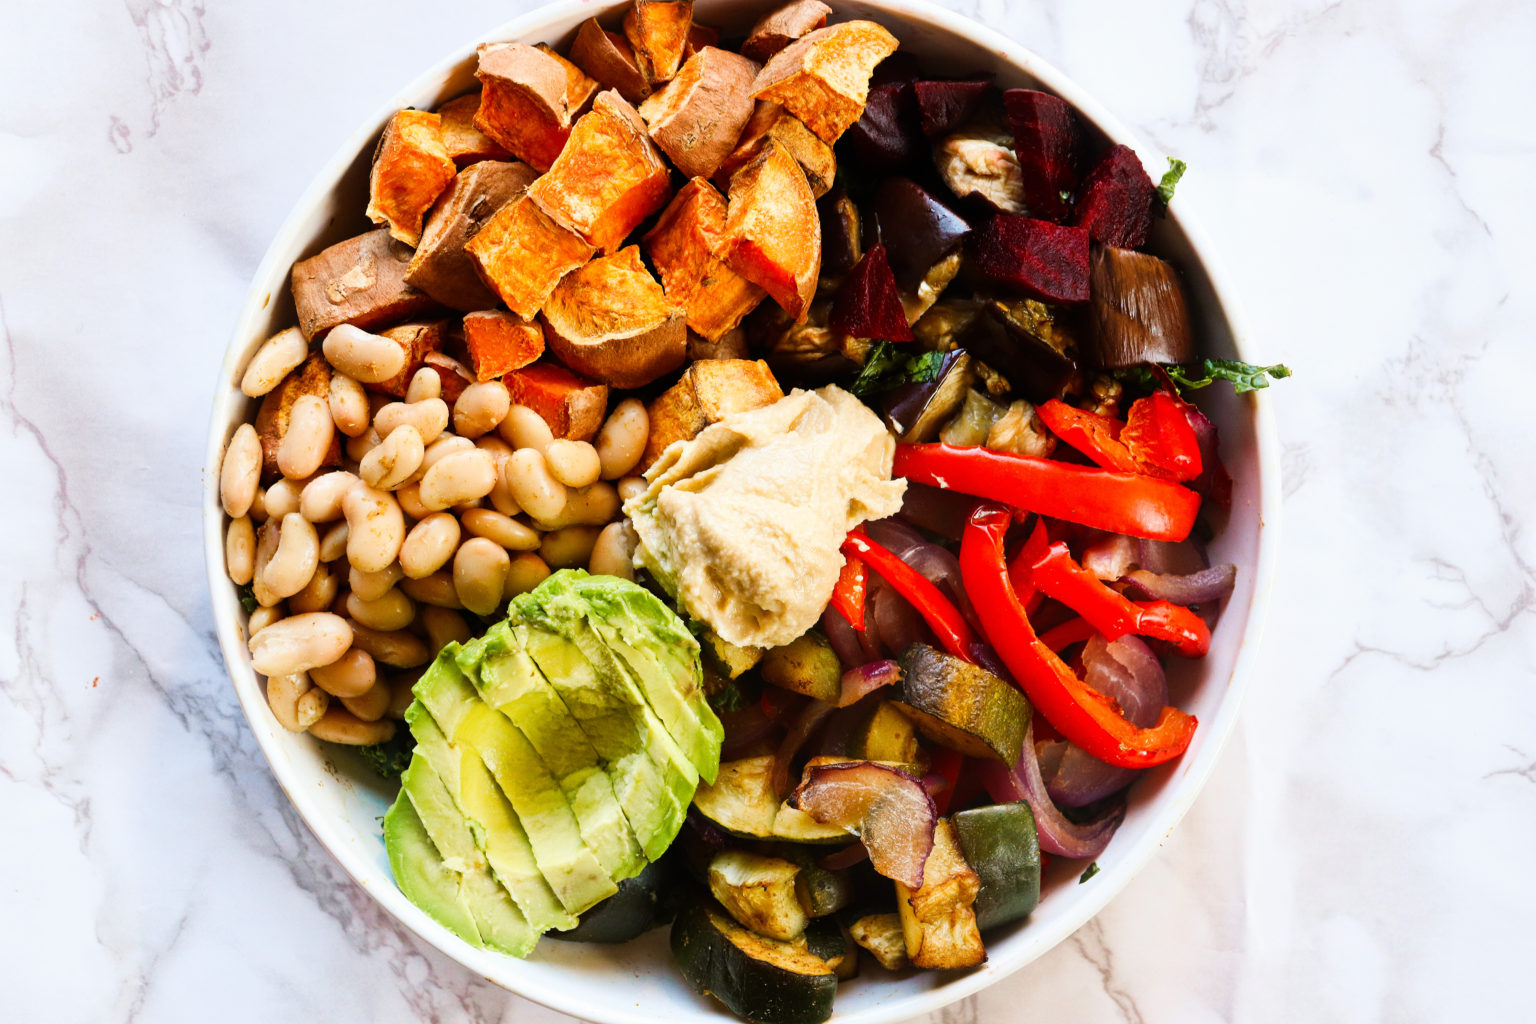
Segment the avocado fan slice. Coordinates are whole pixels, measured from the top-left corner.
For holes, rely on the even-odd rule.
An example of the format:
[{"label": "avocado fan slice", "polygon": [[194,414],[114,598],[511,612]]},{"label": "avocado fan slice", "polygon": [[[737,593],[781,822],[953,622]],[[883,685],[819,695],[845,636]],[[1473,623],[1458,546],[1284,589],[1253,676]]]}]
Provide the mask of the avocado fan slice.
[{"label": "avocado fan slice", "polygon": [[402,790],[384,816],[383,833],[392,872],[398,886],[411,902],[440,924],[477,948],[484,948],[474,917],[469,908],[460,873],[447,868],[407,794]]}]

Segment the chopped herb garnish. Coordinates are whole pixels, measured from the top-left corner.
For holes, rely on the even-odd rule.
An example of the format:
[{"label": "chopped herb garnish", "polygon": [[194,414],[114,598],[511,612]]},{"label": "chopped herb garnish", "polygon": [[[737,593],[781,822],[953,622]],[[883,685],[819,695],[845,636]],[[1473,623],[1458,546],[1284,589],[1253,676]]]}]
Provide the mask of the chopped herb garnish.
[{"label": "chopped herb garnish", "polygon": [[[1278,380],[1291,377],[1291,370],[1283,364],[1263,366],[1232,360],[1208,358],[1196,363],[1182,364],[1165,364],[1161,368],[1179,389],[1200,390],[1219,380],[1231,381],[1237,395],[1269,387],[1271,377]],[[1141,365],[1115,370],[1114,375],[1122,384],[1148,391],[1156,390],[1159,385],[1157,377],[1148,365]]]},{"label": "chopped herb garnish", "polygon": [[1171,202],[1177,185],[1188,167],[1184,161],[1169,157],[1169,170],[1164,173],[1156,189],[1159,202],[1165,209]]},{"label": "chopped herb garnish", "polygon": [[871,352],[865,365],[849,389],[855,396],[863,398],[883,393],[907,383],[928,383],[938,378],[944,361],[944,352],[928,352],[906,355],[885,341],[879,341]]},{"label": "chopped herb garnish", "polygon": [[406,729],[398,729],[394,737],[384,743],[358,747],[358,752],[381,777],[387,779],[398,779],[410,763],[415,744],[413,735]]},{"label": "chopped herb garnish", "polygon": [[1092,861],[1081,875],[1079,879],[1079,884],[1086,882],[1097,874],[1100,870],[1096,861]]},{"label": "chopped herb garnish", "polygon": [[239,600],[247,615],[252,614],[259,607],[259,603],[254,594],[253,587],[249,584],[238,586],[237,591]]},{"label": "chopped herb garnish", "polygon": [[723,687],[707,698],[710,707],[718,713],[735,711],[747,706],[748,702],[735,681],[727,681]]}]

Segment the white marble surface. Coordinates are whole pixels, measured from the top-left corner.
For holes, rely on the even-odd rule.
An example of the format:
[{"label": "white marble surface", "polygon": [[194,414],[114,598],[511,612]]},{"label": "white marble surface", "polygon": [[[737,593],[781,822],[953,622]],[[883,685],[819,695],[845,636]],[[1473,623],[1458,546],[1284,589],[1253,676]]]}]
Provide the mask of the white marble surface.
[{"label": "white marble surface", "polygon": [[[1252,352],[1291,364],[1297,376],[1271,392],[1286,452],[1285,550],[1261,679],[1210,787],[1154,864],[1097,919],[1037,964],[936,1019],[1104,1022],[1528,1020],[1536,893],[1528,866],[1536,832],[1535,474],[1530,467],[1536,155],[1536,7],[1515,1],[949,0],[1040,51],[1156,145],[1191,163],[1177,201],[1196,210],[1229,262],[1256,332]],[[384,96],[446,50],[518,13],[519,0],[448,3],[186,0],[6,0],[0,55],[0,465],[5,483],[0,555],[0,1019],[44,1022],[565,1021],[471,976],[387,922],[312,839],[279,793],[241,718],[214,645],[198,544],[204,426],[221,350],[261,252],[316,167]]]}]

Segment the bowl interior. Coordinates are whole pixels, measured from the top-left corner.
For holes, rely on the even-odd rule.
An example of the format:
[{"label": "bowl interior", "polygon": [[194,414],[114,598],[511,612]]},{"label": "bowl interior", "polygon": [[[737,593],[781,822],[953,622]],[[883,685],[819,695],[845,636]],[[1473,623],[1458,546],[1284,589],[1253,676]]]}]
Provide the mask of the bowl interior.
[{"label": "bowl interior", "polygon": [[[1100,873],[1090,885],[1051,885],[1030,920],[988,941],[989,961],[975,971],[888,976],[872,971],[840,987],[835,1020],[867,1023],[905,1019],[964,996],[1040,956],[1096,913],[1144,864],[1193,801],[1235,719],[1247,662],[1253,659],[1271,574],[1278,493],[1278,458],[1262,404],[1220,391],[1202,402],[1221,430],[1223,455],[1235,481],[1231,519],[1212,547],[1212,558],[1240,566],[1237,586],[1205,660],[1171,665],[1172,698],[1202,721],[1191,748],[1178,762],[1153,771],[1135,787],[1124,826],[1099,861]],[[665,928],[618,948],[547,941],[526,962],[473,949],[421,913],[397,891],[385,857],[378,821],[393,794],[358,758],[281,729],[271,716],[245,649],[244,614],[224,573],[217,471],[205,480],[205,549],[218,634],[240,701],[273,771],[311,829],[356,880],[405,925],[467,967],[528,998],[587,1020],[609,1022],[730,1020],[716,1003],[696,996],[675,972],[667,952]],[[263,338],[295,322],[287,275],[293,262],[365,229],[366,169],[375,138],[390,113],[403,106],[429,108],[474,86],[472,43],[397,94],[326,164],[278,234],[259,269],[222,367],[215,399],[206,466],[215,470],[226,439],[255,409],[236,387],[244,365]],[[1138,143],[1067,79],[1019,46],[973,22],[918,1],[839,2],[836,18],[869,17],[889,27],[935,76],[991,71],[1002,86],[1038,86],[1062,95],[1105,137],[1134,146],[1154,175],[1162,157]],[[1232,303],[1221,295],[1211,259],[1192,226],[1176,212],[1156,224],[1151,248],[1180,267],[1205,352],[1227,356],[1239,355]],[[594,12],[608,22],[619,9],[566,0],[488,33],[473,42],[508,40],[564,44]],[[698,0],[695,15],[702,23],[743,31],[767,4]],[[1059,882],[1082,868],[1058,862]]]}]

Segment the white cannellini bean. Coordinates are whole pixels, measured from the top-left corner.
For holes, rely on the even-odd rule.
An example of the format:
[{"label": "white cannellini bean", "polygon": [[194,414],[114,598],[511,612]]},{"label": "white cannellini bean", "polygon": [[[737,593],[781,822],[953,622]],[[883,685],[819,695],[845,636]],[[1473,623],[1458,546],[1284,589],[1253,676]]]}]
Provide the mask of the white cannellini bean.
[{"label": "white cannellini bean", "polygon": [[264,507],[269,518],[280,520],[287,515],[300,510],[300,496],[307,481],[292,480],[285,477],[273,483],[266,491],[264,498]]},{"label": "white cannellini bean", "polygon": [[268,518],[265,507],[265,488],[258,487],[248,513],[255,524],[259,525],[265,522]]},{"label": "white cannellini bean", "polygon": [[342,656],[353,643],[353,629],[346,619],[328,612],[302,614],[285,618],[253,634],[248,641],[254,669],[267,676],[292,674],[331,664]]},{"label": "white cannellini bean", "polygon": [[268,607],[277,604],[282,600],[267,587],[265,579],[266,568],[276,551],[279,543],[279,520],[267,520],[257,531],[256,536],[257,540],[251,585],[253,595],[261,606]]},{"label": "white cannellini bean", "polygon": [[450,570],[441,570],[419,579],[406,578],[400,584],[400,588],[421,606],[439,607],[456,610],[462,608],[462,604],[458,599]]},{"label": "white cannellini bean", "polygon": [[628,398],[621,402],[610,414],[596,437],[595,447],[601,462],[601,478],[607,480],[616,480],[631,472],[639,462],[648,439],[649,421],[645,406],[638,399]]},{"label": "white cannellini bean", "polygon": [[369,690],[355,697],[341,699],[345,708],[361,721],[372,723],[384,718],[390,704],[392,694],[388,681],[380,678]]},{"label": "white cannellini bean", "polygon": [[323,354],[332,367],[364,384],[381,383],[399,375],[405,367],[406,352],[403,346],[390,338],[372,334],[350,324],[341,324],[331,329],[322,343]]},{"label": "white cannellini bean", "polygon": [[289,372],[298,367],[308,355],[308,344],[297,327],[291,327],[269,338],[261,345],[248,363],[240,385],[241,391],[249,397],[262,397],[275,388]]},{"label": "white cannellini bean", "polygon": [[342,521],[331,525],[321,537],[320,546],[320,558],[322,562],[327,563],[340,559],[345,555],[349,531],[346,522]]},{"label": "white cannellini bean", "polygon": [[316,612],[330,610],[338,595],[340,588],[340,573],[328,563],[322,560],[317,566],[310,580],[300,591],[289,598],[287,603],[291,611],[295,613]]},{"label": "white cannellini bean", "polygon": [[328,391],[328,405],[337,430],[349,438],[356,438],[367,432],[370,423],[371,413],[366,393],[361,383],[343,373],[332,373]]},{"label": "white cannellini bean", "polygon": [[449,408],[441,398],[427,398],[413,403],[391,402],[380,408],[374,417],[373,426],[381,437],[387,437],[395,428],[408,424],[416,428],[424,444],[430,445],[444,432],[449,421]]},{"label": "white cannellini bean", "polygon": [[225,513],[233,519],[250,513],[259,486],[262,457],[261,441],[253,425],[243,422],[234,432],[226,448],[220,469],[220,497]]},{"label": "white cannellini bean", "polygon": [[407,671],[387,679],[391,692],[391,701],[385,716],[397,720],[403,720],[408,709],[414,700],[413,686],[425,671],[421,669]]},{"label": "white cannellini bean", "polygon": [[365,600],[375,600],[382,596],[403,579],[403,571],[397,561],[380,570],[365,572],[353,567],[349,570],[348,584],[350,591]]},{"label": "white cannellini bean", "polygon": [[440,375],[433,369],[429,367],[421,367],[413,375],[408,385],[406,396],[406,403],[414,403],[433,398],[440,398],[442,394],[442,381]]},{"label": "white cannellini bean", "polygon": [[352,566],[363,572],[375,572],[383,569],[395,561],[405,536],[404,516],[399,505],[390,493],[373,488],[360,481],[347,494],[343,502],[343,509],[348,527],[347,556]]},{"label": "white cannellini bean", "polygon": [[597,481],[590,486],[569,492],[566,506],[554,520],[540,523],[547,529],[556,529],[573,525],[586,525],[603,526],[618,517],[621,504],[615,487],[606,481]]},{"label": "white cannellini bean", "polygon": [[551,473],[558,480],[570,488],[584,488],[597,481],[601,472],[601,462],[597,450],[588,442],[563,439],[556,439],[547,446],[544,454]]},{"label": "white cannellini bean", "polygon": [[539,414],[530,408],[522,405],[512,405],[499,426],[499,433],[514,449],[533,448],[541,453],[554,438],[551,428]]},{"label": "white cannellini bean", "polygon": [[320,716],[314,713],[314,700],[309,701],[305,710],[307,714],[300,712],[299,703],[313,689],[310,680],[303,671],[268,676],[266,688],[267,701],[274,717],[284,728],[294,732],[303,732]]},{"label": "white cannellini bean", "polygon": [[465,511],[461,516],[463,528],[474,536],[487,538],[510,550],[521,551],[537,550],[540,542],[538,533],[526,525],[498,512],[488,509],[478,508]]},{"label": "white cannellini bean", "polygon": [[506,416],[511,406],[510,396],[506,386],[498,380],[471,384],[466,388],[455,403],[453,409],[453,422],[455,432],[464,437],[477,438],[496,428]]},{"label": "white cannellini bean", "polygon": [[486,538],[473,538],[461,544],[454,558],[453,569],[454,584],[460,600],[466,609],[480,616],[490,615],[501,603],[510,566],[510,558],[503,547]]},{"label": "white cannellini bean", "polygon": [[334,438],[335,426],[326,400],[314,395],[303,395],[296,399],[290,411],[287,429],[279,444],[276,457],[278,467],[285,477],[300,479],[307,478],[316,472],[324,460]]},{"label": "white cannellini bean", "polygon": [[508,600],[533,589],[551,574],[550,568],[538,554],[526,551],[511,558],[503,596]]},{"label": "white cannellini bean", "polygon": [[252,636],[261,630],[286,617],[287,612],[283,605],[280,603],[273,606],[259,606],[250,614],[247,624],[247,636]]},{"label": "white cannellini bean", "polygon": [[311,523],[319,524],[332,522],[342,517],[342,502],[346,494],[358,481],[358,476],[348,471],[340,470],[316,476],[302,488],[298,510]]},{"label": "white cannellini bean", "polygon": [[420,433],[411,424],[404,424],[391,431],[379,446],[368,453],[359,464],[359,476],[371,486],[383,490],[392,490],[401,485],[416,472],[422,461],[425,449]]},{"label": "white cannellini bean", "polygon": [[539,551],[540,557],[553,569],[573,568],[588,565],[600,531],[596,526],[578,525],[565,527],[547,534],[543,537]]},{"label": "white cannellini bean", "polygon": [[404,629],[412,623],[416,616],[415,604],[398,588],[391,588],[378,598],[364,601],[355,591],[347,596],[345,606],[348,616],[370,628],[385,631]]},{"label": "white cannellini bean", "polygon": [[608,575],[632,580],[634,576],[633,556],[638,540],[632,526],[627,522],[616,522],[610,524],[599,533],[591,553],[589,571],[595,575]]},{"label": "white cannellini bean", "polygon": [[496,463],[492,454],[472,447],[468,450],[453,452],[436,462],[421,479],[419,496],[423,505],[432,509],[443,509],[485,497],[495,485]]},{"label": "white cannellini bean", "polygon": [[393,492],[404,513],[412,519],[419,521],[432,514],[433,510],[428,508],[420,502],[419,483],[411,483],[402,486]]},{"label": "white cannellini bean", "polygon": [[226,569],[231,581],[238,585],[245,585],[253,580],[256,542],[254,526],[249,516],[241,516],[230,521],[226,534],[225,545]]},{"label": "white cannellini bean", "polygon": [[382,438],[376,430],[370,426],[363,433],[356,437],[349,438],[344,447],[348,459],[358,463],[374,448],[382,442]]},{"label": "white cannellini bean", "polygon": [[469,439],[451,433],[441,435],[434,441],[427,445],[419,473],[423,475],[443,458],[452,453],[474,449],[477,445]]},{"label": "white cannellini bean", "polygon": [[542,522],[557,519],[567,502],[568,494],[565,486],[553,477],[542,454],[534,448],[520,448],[505,464],[503,476],[513,498],[521,508],[536,520]]},{"label": "white cannellini bean", "polygon": [[370,654],[376,662],[399,668],[412,668],[429,662],[432,656],[424,640],[408,631],[382,631],[374,630],[359,623],[352,622],[354,645]]},{"label": "white cannellini bean", "polygon": [[627,502],[644,494],[648,489],[648,482],[641,476],[628,476],[619,480],[616,489],[621,502]]},{"label": "white cannellini bean", "polygon": [[368,746],[386,742],[394,736],[397,726],[393,720],[383,719],[372,722],[364,722],[343,707],[332,705],[325,712],[321,718],[309,727],[308,732],[313,736],[324,741],[345,745]]},{"label": "white cannellini bean", "polygon": [[296,594],[309,583],[319,563],[319,538],[314,526],[296,511],[285,514],[280,523],[278,547],[262,573],[267,589],[280,598],[287,598]]},{"label": "white cannellini bean", "polygon": [[366,651],[353,647],[332,664],[315,668],[310,671],[311,680],[318,686],[334,696],[342,699],[355,697],[365,693],[374,686],[379,678],[373,658]]},{"label": "white cannellini bean", "polygon": [[472,639],[473,633],[464,617],[454,610],[426,605],[417,610],[434,656],[450,643],[463,643]]},{"label": "white cannellini bean", "polygon": [[459,520],[449,512],[436,512],[428,515],[411,528],[400,551],[399,563],[405,575],[412,579],[422,579],[436,572],[448,563],[459,543],[461,532]]},{"label": "white cannellini bean", "polygon": [[519,515],[522,510],[517,504],[505,482],[505,466],[514,450],[497,435],[485,435],[475,441],[476,447],[491,453],[496,461],[497,471],[495,484],[486,499],[494,510],[509,517]]}]

